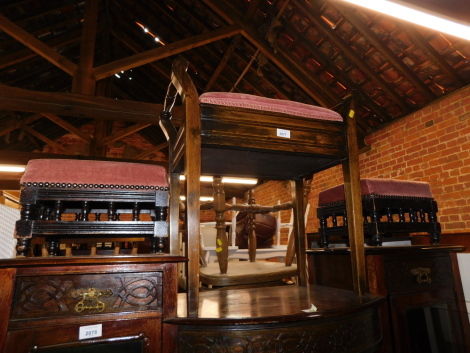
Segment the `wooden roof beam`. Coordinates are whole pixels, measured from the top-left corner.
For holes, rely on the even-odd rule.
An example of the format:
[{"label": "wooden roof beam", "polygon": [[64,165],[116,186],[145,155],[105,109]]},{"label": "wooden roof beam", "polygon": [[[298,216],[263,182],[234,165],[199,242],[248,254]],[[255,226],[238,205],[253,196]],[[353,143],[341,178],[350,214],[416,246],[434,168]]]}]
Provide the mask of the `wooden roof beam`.
[{"label": "wooden roof beam", "polygon": [[150,63],[154,61],[178,54],[188,50],[214,42],[237,34],[241,32],[241,27],[235,24],[230,26],[221,28],[216,30],[191,37],[176,42],[125,58],[94,68],[94,73],[97,80],[100,80],[113,75],[118,72],[124,71]]},{"label": "wooden roof beam", "polygon": [[14,118],[10,119],[10,121],[6,123],[2,129],[0,131],[0,136],[6,135],[7,134],[21,127],[21,124],[29,124],[41,118],[43,116],[40,114],[36,114],[25,117],[23,117],[19,119]]},{"label": "wooden roof beam", "polygon": [[144,158],[153,153],[159,152],[160,151],[167,147],[168,147],[168,142],[164,142],[154,147],[150,148],[135,156],[134,157],[134,158],[139,160]]},{"label": "wooden roof beam", "polygon": [[[21,48],[23,49],[7,54],[3,54],[0,58],[0,69],[2,69],[22,62],[37,56],[37,53],[28,48]],[[69,43],[76,42],[80,37],[81,31],[74,31],[59,37],[55,37],[45,42],[49,47],[53,49],[60,46],[64,46]]]},{"label": "wooden roof beam", "polygon": [[80,61],[77,69],[73,76],[72,87],[72,92],[80,94],[95,95],[96,80],[93,74],[93,67],[95,47],[99,5],[99,1],[86,1],[85,6],[84,22],[80,48]]},{"label": "wooden roof beam", "polygon": [[444,73],[452,78],[453,81],[457,83],[459,87],[466,85],[466,83],[461,76],[459,76],[450,64],[446,61],[441,58],[439,54],[433,46],[428,43],[417,29],[413,26],[408,24],[404,24],[404,27],[407,33],[412,39],[415,45],[425,52],[427,57],[433,61],[440,69]]},{"label": "wooden roof beam", "polygon": [[[6,151],[0,150],[0,164],[26,165],[30,159],[36,159],[44,158],[51,159],[69,159],[92,160],[121,161],[124,162],[135,162],[135,160],[127,159],[116,158],[96,157],[77,155],[60,154],[52,153],[28,152],[10,151]],[[162,161],[156,161],[144,160],[138,163],[146,163],[156,165],[160,165],[168,168],[168,162]]]},{"label": "wooden roof beam", "polygon": [[2,30],[20,42],[24,45],[38,54],[65,72],[72,76],[77,69],[77,65],[67,59],[44,43],[28,33],[2,15],[0,15],[0,29]]},{"label": "wooden roof beam", "polygon": [[362,36],[370,42],[390,63],[411,83],[429,100],[433,100],[437,97],[435,95],[424,82],[420,80],[404,62],[396,56],[390,48],[381,40],[373,32],[363,21],[359,19],[355,13],[349,8],[334,2],[334,5],[344,17],[349,22],[360,32]]},{"label": "wooden roof beam", "polygon": [[42,115],[63,128],[69,132],[77,136],[88,143],[91,142],[92,138],[90,135],[84,133],[79,129],[74,126],[58,116],[54,114],[50,113],[43,113]]},{"label": "wooden roof beam", "polygon": [[56,142],[51,140],[42,134],[25,124],[22,124],[21,127],[26,132],[42,141],[56,149],[63,152],[67,152],[66,148],[65,148],[60,144]]},{"label": "wooden roof beam", "polygon": [[295,5],[315,26],[315,28],[328,37],[332,44],[338,47],[343,53],[343,55],[347,56],[360,70],[373,79],[380,88],[399,106],[405,111],[409,111],[410,107],[397,92],[390,88],[386,81],[381,77],[368,65],[364,62],[363,58],[360,58],[338,34],[322,19],[313,15],[313,9],[302,2],[297,0],[292,0]]},{"label": "wooden roof beam", "polygon": [[[324,107],[329,107],[337,103],[336,101],[332,101],[329,97],[325,96],[323,92],[311,79],[314,79],[310,73],[302,68],[297,66],[288,59],[290,58],[281,52],[274,53],[271,47],[267,44],[265,40],[260,37],[255,29],[248,25],[242,24],[243,31],[242,32],[243,36],[248,40],[273,62],[277,66],[283,71],[313,99],[320,105]],[[227,6],[226,2],[223,2],[211,0],[203,0],[204,3],[209,6],[230,24],[235,23],[243,23],[241,17],[234,8]]]},{"label": "wooden roof beam", "polygon": [[105,145],[121,139],[131,134],[141,130],[153,124],[143,123],[138,123],[121,130],[118,132],[112,135],[104,137],[101,142]]},{"label": "wooden roof beam", "polygon": [[[159,114],[163,108],[163,104],[156,104],[89,96],[67,93],[55,93],[31,91],[0,84],[0,109],[40,113],[51,113],[59,115],[72,116],[86,118],[143,123],[157,124]],[[172,111],[175,120],[181,120],[183,112],[176,106]]]},{"label": "wooden roof beam", "polygon": [[235,36],[230,44],[227,48],[222,59],[219,63],[216,69],[204,88],[204,92],[208,92],[212,87],[219,77],[226,66],[230,58],[231,58],[236,47],[240,41],[243,35],[239,34]]}]

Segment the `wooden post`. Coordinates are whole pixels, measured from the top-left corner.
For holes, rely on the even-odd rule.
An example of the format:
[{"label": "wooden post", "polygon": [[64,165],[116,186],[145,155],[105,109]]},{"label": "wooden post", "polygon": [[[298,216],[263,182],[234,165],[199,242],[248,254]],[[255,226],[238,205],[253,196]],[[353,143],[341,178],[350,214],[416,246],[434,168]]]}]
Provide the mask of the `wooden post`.
[{"label": "wooden post", "polygon": [[180,214],[180,196],[181,190],[180,173],[170,173],[169,194],[169,209],[167,219],[168,217],[169,232],[169,246],[170,254],[175,255],[179,255],[180,243],[180,228],[179,224]]},{"label": "wooden post", "polygon": [[306,254],[305,229],[304,214],[305,210],[304,203],[304,188],[303,179],[295,179],[297,180],[291,181],[293,210],[294,224],[293,223],[294,230],[293,234],[297,261],[298,279],[299,285],[307,285],[308,281],[307,275]]},{"label": "wooden post", "polygon": [[357,141],[355,99],[353,98],[347,115],[345,118],[348,149],[348,159],[343,164],[344,185],[346,205],[346,209],[348,217],[348,229],[352,270],[353,284],[354,291],[357,295],[362,296],[366,294],[367,288],[364,243],[363,218],[362,211],[361,190],[359,170],[358,145]]}]

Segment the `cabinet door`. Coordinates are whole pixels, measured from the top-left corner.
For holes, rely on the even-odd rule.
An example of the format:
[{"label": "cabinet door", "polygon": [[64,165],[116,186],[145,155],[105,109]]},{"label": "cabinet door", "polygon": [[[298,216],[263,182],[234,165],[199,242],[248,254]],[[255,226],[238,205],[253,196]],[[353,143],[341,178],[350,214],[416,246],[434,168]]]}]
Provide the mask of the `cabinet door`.
[{"label": "cabinet door", "polygon": [[[57,326],[38,327],[22,330],[8,331],[4,353],[26,353],[33,352],[56,353],[154,353],[161,352],[161,318],[146,318],[145,319],[123,320],[109,321],[100,323],[94,322],[78,325],[80,324]],[[90,338],[86,336],[97,336]],[[91,331],[87,335],[87,330]]]},{"label": "cabinet door", "polygon": [[466,353],[462,337],[462,329],[454,291],[451,289],[440,289],[440,290],[417,292],[406,294],[390,296],[390,306],[396,353]]}]

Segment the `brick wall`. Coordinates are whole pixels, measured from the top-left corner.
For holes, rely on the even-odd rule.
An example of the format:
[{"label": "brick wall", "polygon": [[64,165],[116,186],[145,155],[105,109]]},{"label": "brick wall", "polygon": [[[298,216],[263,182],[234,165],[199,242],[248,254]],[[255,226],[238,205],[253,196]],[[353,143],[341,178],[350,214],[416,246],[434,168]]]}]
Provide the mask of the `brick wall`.
[{"label": "brick wall", "polygon": [[[439,208],[438,216],[444,233],[457,233],[470,231],[470,87],[466,87],[416,112],[397,121],[367,137],[366,142],[370,149],[360,155],[360,172],[362,178],[388,178],[404,180],[412,180],[429,182]],[[309,201],[311,207],[308,219],[307,232],[315,232],[318,227],[315,210],[318,200],[317,196],[320,191],[343,182],[341,168],[338,166],[315,175]],[[270,182],[259,187],[256,191],[258,201],[285,194],[286,190],[276,182]]]}]

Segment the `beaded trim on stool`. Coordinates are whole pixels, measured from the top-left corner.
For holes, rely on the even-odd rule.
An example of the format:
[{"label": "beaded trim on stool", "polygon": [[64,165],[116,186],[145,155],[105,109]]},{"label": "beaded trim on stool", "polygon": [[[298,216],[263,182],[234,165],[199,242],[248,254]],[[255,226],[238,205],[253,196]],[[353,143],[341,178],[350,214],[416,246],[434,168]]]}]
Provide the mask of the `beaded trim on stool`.
[{"label": "beaded trim on stool", "polygon": [[[403,200],[433,200],[433,198],[431,197],[408,196],[390,195],[372,194],[369,194],[365,195],[361,195],[361,199],[366,199],[371,197],[378,198],[398,199]],[[334,202],[320,204],[317,206],[322,207],[340,205],[345,203],[345,202],[344,198],[343,200],[339,200]]]},{"label": "beaded trim on stool", "polygon": [[97,184],[87,184],[65,183],[60,183],[38,182],[28,182],[26,183],[21,183],[20,186],[23,187],[27,186],[42,187],[48,187],[55,188],[53,187],[62,188],[84,188],[107,189],[120,189],[143,190],[154,190],[167,191],[170,189],[166,186],[130,185],[119,185]]}]

